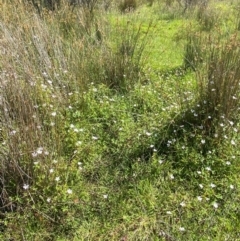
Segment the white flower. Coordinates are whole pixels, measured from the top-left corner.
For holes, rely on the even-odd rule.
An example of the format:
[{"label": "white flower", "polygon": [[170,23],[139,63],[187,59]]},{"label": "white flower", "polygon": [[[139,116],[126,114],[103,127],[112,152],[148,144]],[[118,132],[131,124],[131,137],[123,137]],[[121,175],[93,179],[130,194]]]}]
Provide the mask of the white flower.
[{"label": "white flower", "polygon": [[216,185],[212,183],[211,182],[210,187],[215,188],[216,186]]},{"label": "white flower", "polygon": [[24,184],[23,187],[23,189],[27,190],[28,188],[29,190],[29,185],[28,184]]},{"label": "white flower", "polygon": [[55,117],[57,114],[56,112],[52,112],[51,115]]},{"label": "white flower", "polygon": [[180,203],[180,206],[185,207],[186,205],[186,203],[184,201]]},{"label": "white flower", "polygon": [[51,202],[51,198],[47,198],[47,202],[50,203]]},{"label": "white flower", "polygon": [[230,187],[230,189],[234,189],[234,185],[231,184]]},{"label": "white flower", "polygon": [[49,171],[51,173],[55,172],[53,171],[55,170],[51,168]]},{"label": "white flower", "polygon": [[55,180],[56,181],[58,181],[56,182],[60,181],[60,177],[56,177]]},{"label": "white flower", "polygon": [[228,161],[227,160],[226,165],[231,165],[231,163],[232,162]]},{"label": "white flower", "polygon": [[173,213],[171,211],[167,211],[166,214],[171,215]]},{"label": "white flower", "polygon": [[212,204],[215,209],[217,209],[219,205],[217,204],[219,203],[215,202]]},{"label": "white flower", "polygon": [[74,192],[70,189],[68,189],[67,192],[68,194],[72,194]]},{"label": "white flower", "polygon": [[201,141],[202,144],[205,144],[206,141],[203,139]]},{"label": "white flower", "polygon": [[210,167],[206,167],[206,169],[207,171],[211,171],[211,168]]},{"label": "white flower", "polygon": [[103,196],[104,199],[107,199],[108,197],[107,193],[106,195],[105,193]]},{"label": "white flower", "polygon": [[202,183],[201,185],[200,183],[199,186],[202,190],[203,186]]},{"label": "white flower", "polygon": [[162,164],[164,161],[162,160],[157,161],[160,163],[158,164]]},{"label": "white flower", "polygon": [[172,181],[174,179],[174,175],[172,174],[170,174],[169,177]]},{"label": "white flower", "polygon": [[198,201],[202,202],[200,201],[202,201],[202,197],[201,196],[197,196]]},{"label": "white flower", "polygon": [[43,147],[39,147],[39,149],[38,147],[36,151],[37,153],[38,154],[42,154],[43,150]]},{"label": "white flower", "polygon": [[183,227],[179,227],[179,231],[184,232],[185,230],[185,228]]},{"label": "white flower", "polygon": [[151,136],[153,134],[146,131],[145,133],[147,136]]},{"label": "white flower", "polygon": [[32,157],[37,157],[38,153],[37,152],[33,152],[32,155]]},{"label": "white flower", "polygon": [[92,140],[98,140],[98,137],[94,136],[92,136]]},{"label": "white flower", "polygon": [[231,140],[231,144],[233,145],[237,145],[236,144],[234,140]]},{"label": "white flower", "polygon": [[14,135],[18,132],[16,130],[12,130],[10,133],[10,135]]}]

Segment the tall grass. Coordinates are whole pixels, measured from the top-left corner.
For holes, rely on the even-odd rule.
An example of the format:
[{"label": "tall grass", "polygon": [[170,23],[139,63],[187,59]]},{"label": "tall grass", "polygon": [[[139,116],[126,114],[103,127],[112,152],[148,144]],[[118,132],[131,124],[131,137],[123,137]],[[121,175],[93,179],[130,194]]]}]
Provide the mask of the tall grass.
[{"label": "tall grass", "polygon": [[[103,83],[113,89],[123,91],[131,89],[141,73],[141,59],[150,25],[143,36],[141,27],[134,24],[128,24],[120,26],[115,26],[117,30],[112,31],[110,26],[100,14],[93,15],[85,8],[76,8],[73,13],[67,4],[58,11],[49,15],[45,13],[44,17],[39,15],[33,8],[28,8],[24,5],[15,6],[6,4],[4,6],[9,8],[0,25],[2,50],[1,65],[1,100],[0,104],[1,116],[0,122],[3,139],[1,147],[1,184],[3,191],[1,195],[2,206],[12,209],[16,204],[14,198],[23,196],[24,189],[37,184],[40,176],[44,177],[40,181],[42,185],[46,185],[49,169],[54,159],[69,158],[74,153],[68,153],[61,140],[66,134],[64,128],[66,124],[66,109],[71,108],[70,101],[74,99],[80,101],[82,94],[88,87],[90,83]],[[8,24],[12,18],[14,19],[14,24]],[[32,196],[34,201],[34,192]]]},{"label": "tall grass", "polygon": [[189,34],[185,52],[185,67],[191,67],[196,73],[197,87],[199,103],[202,107],[202,120],[205,124],[206,129],[213,131],[213,129],[221,129],[219,127],[220,123],[229,121],[232,123],[237,117],[239,109],[239,88],[240,84],[239,79],[239,57],[238,59],[239,51],[239,38],[237,33],[230,34],[225,37],[221,30],[219,30],[213,34],[197,33]]}]

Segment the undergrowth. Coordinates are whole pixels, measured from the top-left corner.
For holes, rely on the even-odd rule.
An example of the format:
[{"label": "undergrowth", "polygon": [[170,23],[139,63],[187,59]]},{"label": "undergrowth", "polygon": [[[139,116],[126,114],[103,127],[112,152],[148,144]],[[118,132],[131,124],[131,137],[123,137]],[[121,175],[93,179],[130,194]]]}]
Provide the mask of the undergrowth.
[{"label": "undergrowth", "polygon": [[[97,1],[91,8],[82,5],[73,7],[63,3],[55,11],[43,8],[40,13],[30,2],[23,4],[1,2],[0,27],[1,38],[0,75],[0,163],[0,236],[1,240],[234,240],[240,239],[239,228],[239,140],[239,33],[237,24],[239,16],[236,12],[230,19],[223,16],[224,11],[216,12],[221,2],[212,2],[205,8],[197,9],[190,15],[190,10],[165,17],[155,15],[167,6],[161,1],[139,1],[132,7],[132,1],[122,1],[135,11],[122,11],[113,1],[110,9],[101,8],[103,1]],[[174,1],[166,7],[170,13],[175,10],[178,3]],[[228,32],[225,27],[226,19],[230,27]],[[227,10],[232,7],[225,3]]]}]

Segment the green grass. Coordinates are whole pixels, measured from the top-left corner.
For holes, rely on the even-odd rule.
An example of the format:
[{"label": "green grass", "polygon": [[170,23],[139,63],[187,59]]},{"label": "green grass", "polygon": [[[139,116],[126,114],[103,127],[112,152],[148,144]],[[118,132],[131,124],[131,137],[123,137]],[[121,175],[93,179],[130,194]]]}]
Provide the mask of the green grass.
[{"label": "green grass", "polygon": [[[222,21],[210,26],[207,20],[202,22],[196,10],[193,14],[176,12],[175,5],[166,11],[167,18],[161,14],[164,6],[156,0],[150,8],[143,0],[134,12],[123,14],[113,7],[106,13],[96,7],[90,19],[88,9],[80,8],[70,9],[64,5],[56,12],[44,11],[41,17],[30,6],[1,2],[0,19],[1,46],[0,67],[0,164],[0,240],[74,240],[143,240],[240,240],[239,185],[239,145],[240,141],[239,130],[239,73],[238,69],[239,31],[235,29],[239,17],[234,10],[236,6],[224,2],[212,1],[211,6]],[[186,59],[196,64],[193,69],[185,65]],[[189,38],[199,37],[197,41],[191,40],[191,47],[186,51]],[[224,15],[227,10],[232,11],[231,19]],[[212,71],[213,62],[221,67]],[[96,36],[98,29],[102,35],[101,40]],[[217,90],[212,94],[212,81]],[[229,100],[223,102],[219,96]]]}]

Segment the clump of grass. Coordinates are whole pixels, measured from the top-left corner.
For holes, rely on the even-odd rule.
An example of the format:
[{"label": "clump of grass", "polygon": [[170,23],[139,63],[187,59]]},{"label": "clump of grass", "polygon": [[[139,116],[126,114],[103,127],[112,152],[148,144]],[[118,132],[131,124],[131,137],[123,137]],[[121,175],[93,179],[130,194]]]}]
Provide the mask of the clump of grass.
[{"label": "clump of grass", "polygon": [[204,53],[203,54],[204,49],[202,41],[202,33],[198,33],[200,32],[196,33],[191,33],[187,34],[187,42],[185,46],[184,59],[184,66],[186,69],[189,68],[195,71],[199,65],[203,61],[203,57]]},{"label": "clump of grass", "polygon": [[127,12],[129,12],[135,10],[137,7],[137,1],[135,0],[122,0],[119,5],[119,9],[122,13]]},{"label": "clump of grass", "polygon": [[197,22],[198,21],[201,27],[201,30],[208,31],[209,31],[215,27],[218,23],[219,18],[218,17],[217,13],[213,8],[209,6],[210,7],[204,6],[199,6],[196,13]]},{"label": "clump of grass", "polygon": [[190,35],[186,46],[185,59],[185,67],[191,67],[196,73],[198,100],[198,104],[202,106],[201,114],[197,119],[205,126],[207,133],[212,134],[218,132],[220,122],[231,122],[235,119],[239,109],[239,70],[237,66],[239,66],[239,39],[236,34],[226,37],[219,32],[216,37],[214,34],[213,36],[202,34],[198,34]]},{"label": "clump of grass", "polygon": [[203,66],[197,73],[197,77],[199,85],[200,98],[205,101],[208,107],[208,114],[213,116],[213,118],[217,118],[219,124],[222,117],[229,121],[235,119],[237,113],[239,109],[239,99],[240,77],[240,72],[238,67],[240,63],[239,59],[240,49],[240,42],[237,34],[233,34],[226,39],[216,41],[210,37],[208,47],[209,45],[208,54]]}]

